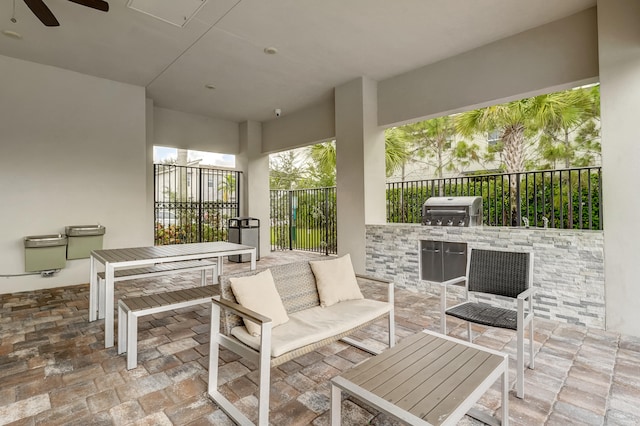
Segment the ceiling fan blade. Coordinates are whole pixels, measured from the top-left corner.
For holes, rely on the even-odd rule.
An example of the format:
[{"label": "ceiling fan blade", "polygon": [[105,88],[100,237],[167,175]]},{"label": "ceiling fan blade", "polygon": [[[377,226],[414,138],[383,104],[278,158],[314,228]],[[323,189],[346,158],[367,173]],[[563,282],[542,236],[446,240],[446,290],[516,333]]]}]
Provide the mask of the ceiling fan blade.
[{"label": "ceiling fan blade", "polygon": [[100,0],[69,0],[69,1],[85,6],[98,10],[106,12],[109,10],[109,5],[106,1]]},{"label": "ceiling fan blade", "polygon": [[42,0],[24,0],[24,1],[38,19],[46,26],[59,26],[59,23],[49,8],[45,4]]}]

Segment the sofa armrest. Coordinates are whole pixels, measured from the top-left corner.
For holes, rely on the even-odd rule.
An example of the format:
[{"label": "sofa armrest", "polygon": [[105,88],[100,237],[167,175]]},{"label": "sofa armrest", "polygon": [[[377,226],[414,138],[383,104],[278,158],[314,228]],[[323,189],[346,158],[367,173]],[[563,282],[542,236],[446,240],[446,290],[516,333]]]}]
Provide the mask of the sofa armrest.
[{"label": "sofa armrest", "polygon": [[387,298],[387,302],[393,305],[394,303],[394,282],[388,280],[370,276],[361,274],[356,274],[356,278],[377,282],[378,283],[387,284],[388,289]]},{"label": "sofa armrest", "polygon": [[212,302],[219,306],[223,309],[230,311],[243,318],[248,319],[260,325],[272,322],[272,319],[246,308],[239,304],[230,301],[225,299],[220,298],[220,296],[216,296],[212,298]]},{"label": "sofa armrest", "polygon": [[390,282],[392,285],[392,282],[388,280],[375,277],[367,275],[361,274],[355,274],[357,278],[365,279],[366,280],[375,281],[381,283],[389,284]]}]

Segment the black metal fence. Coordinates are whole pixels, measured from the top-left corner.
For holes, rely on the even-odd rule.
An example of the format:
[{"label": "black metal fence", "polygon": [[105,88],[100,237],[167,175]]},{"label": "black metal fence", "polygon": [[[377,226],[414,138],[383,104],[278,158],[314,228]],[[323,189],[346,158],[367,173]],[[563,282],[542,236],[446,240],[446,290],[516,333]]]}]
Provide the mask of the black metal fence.
[{"label": "black metal fence", "polygon": [[271,190],[270,216],[271,220],[271,250],[301,250],[331,254],[337,254],[336,201],[336,187],[325,188],[294,190]]},{"label": "black metal fence", "polygon": [[227,170],[162,164],[154,164],[155,245],[179,244],[196,242],[227,241],[228,219],[239,216],[240,182],[241,172]]},{"label": "black metal fence", "polygon": [[602,229],[602,174],[600,166],[569,169],[537,171],[534,172],[495,174],[391,183],[387,183],[387,222],[398,223],[421,223],[422,205],[426,199],[433,196],[481,196],[483,200],[483,224],[493,226],[522,226],[528,221],[530,226],[559,228],[564,229]]}]

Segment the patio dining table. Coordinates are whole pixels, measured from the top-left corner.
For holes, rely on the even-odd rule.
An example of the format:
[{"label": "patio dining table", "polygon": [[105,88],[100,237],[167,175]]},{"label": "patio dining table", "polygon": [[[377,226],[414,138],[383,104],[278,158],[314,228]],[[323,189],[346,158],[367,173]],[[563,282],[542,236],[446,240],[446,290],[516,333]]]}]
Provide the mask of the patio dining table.
[{"label": "patio dining table", "polygon": [[252,270],[256,268],[256,247],[227,242],[208,242],[185,244],[130,248],[93,250],[90,256],[90,286],[89,321],[97,320],[98,302],[98,292],[97,263],[104,265],[106,287],[104,300],[105,306],[105,348],[114,347],[114,274],[115,270],[135,267],[148,266],[159,263],[209,259],[217,259],[218,265],[218,274],[222,274],[223,257],[233,255],[251,254],[250,266]]}]

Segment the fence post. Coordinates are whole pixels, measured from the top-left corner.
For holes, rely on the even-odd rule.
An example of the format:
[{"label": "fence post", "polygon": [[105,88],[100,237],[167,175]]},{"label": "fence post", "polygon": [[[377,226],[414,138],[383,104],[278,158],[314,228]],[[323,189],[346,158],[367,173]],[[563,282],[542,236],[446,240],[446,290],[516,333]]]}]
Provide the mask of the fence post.
[{"label": "fence post", "polygon": [[329,219],[328,221],[329,215],[328,207],[329,199],[329,190],[326,186],[323,191],[324,193],[323,213],[324,221],[324,233],[325,251],[325,255],[329,255]]},{"label": "fence post", "polygon": [[401,183],[400,193],[400,197],[401,217],[402,223],[406,223],[406,216],[404,199],[405,183],[403,180]]},{"label": "fence post", "polygon": [[198,193],[199,198],[198,203],[198,217],[196,222],[197,230],[198,242],[203,242],[203,225],[202,221],[203,215],[202,206],[204,198],[204,177],[202,171],[199,167],[197,171],[198,175],[198,180],[199,184]]},{"label": "fence post", "polygon": [[516,216],[517,216],[516,220],[517,226],[521,226],[521,214],[522,216],[521,207],[521,187],[520,182],[521,180],[520,173],[517,173],[515,177],[516,179]]},{"label": "fence post", "polygon": [[287,193],[288,198],[289,216],[289,249],[293,251],[293,220],[295,219],[293,216],[293,205],[292,201],[293,199],[293,195],[291,190],[288,190]]},{"label": "fence post", "polygon": [[235,187],[236,195],[236,217],[239,217],[240,215],[242,198],[240,197],[241,185],[241,179],[242,173],[238,171],[235,172],[236,178],[236,189]]}]

